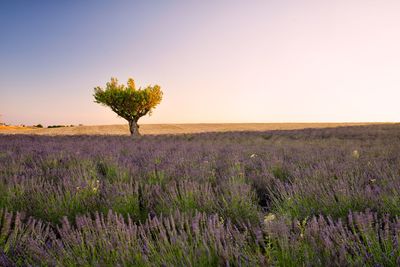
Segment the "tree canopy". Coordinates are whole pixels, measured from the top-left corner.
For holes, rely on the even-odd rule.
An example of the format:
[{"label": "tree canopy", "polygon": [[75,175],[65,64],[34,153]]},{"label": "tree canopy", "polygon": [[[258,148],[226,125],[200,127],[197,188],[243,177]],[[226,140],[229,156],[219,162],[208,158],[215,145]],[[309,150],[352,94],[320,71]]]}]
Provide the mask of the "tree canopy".
[{"label": "tree canopy", "polygon": [[131,134],[135,134],[132,131],[132,127],[138,128],[137,122],[139,118],[147,114],[151,114],[154,108],[161,102],[163,94],[159,85],[150,86],[150,85],[144,88],[136,88],[134,80],[131,78],[127,80],[127,85],[119,84],[117,78],[111,78],[111,81],[107,83],[105,88],[99,87],[100,86],[94,88],[94,94],[95,102],[109,107],[119,116],[127,120],[131,130]]}]

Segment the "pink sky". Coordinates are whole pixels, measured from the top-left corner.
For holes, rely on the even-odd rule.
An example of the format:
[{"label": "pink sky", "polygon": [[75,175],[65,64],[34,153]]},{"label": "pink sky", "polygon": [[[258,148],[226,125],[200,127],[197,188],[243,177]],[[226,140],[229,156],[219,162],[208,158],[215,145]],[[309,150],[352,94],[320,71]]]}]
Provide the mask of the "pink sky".
[{"label": "pink sky", "polygon": [[[13,124],[113,124],[125,123],[110,110],[92,102],[93,87],[104,84],[114,75],[123,83],[131,76],[135,78],[137,85],[160,84],[164,92],[164,100],[151,116],[140,119],[140,123],[254,122],[333,122],[400,121],[400,1],[217,1],[200,1],[188,3],[138,4],[121,2],[111,5],[91,3],[80,5],[37,7],[28,6],[21,13],[35,14],[24,24],[13,24],[11,15],[7,19],[12,21],[5,26],[8,43],[0,45],[0,57],[5,58],[0,65],[0,112],[5,122]],[[18,42],[24,35],[31,41],[25,46]],[[37,28],[30,28],[32,23],[38,24]]]}]

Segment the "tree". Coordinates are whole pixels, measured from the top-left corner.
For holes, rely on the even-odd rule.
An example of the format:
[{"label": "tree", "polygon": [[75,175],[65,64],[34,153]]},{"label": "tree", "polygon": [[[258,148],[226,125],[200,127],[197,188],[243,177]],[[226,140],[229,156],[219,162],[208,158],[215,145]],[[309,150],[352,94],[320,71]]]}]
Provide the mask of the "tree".
[{"label": "tree", "polygon": [[111,78],[111,81],[107,83],[105,89],[98,86],[94,88],[94,94],[95,102],[109,107],[119,116],[127,120],[129,124],[130,133],[132,137],[140,137],[138,119],[147,114],[151,115],[154,108],[161,102],[163,93],[162,92],[160,86],[156,85],[143,88],[136,88],[134,80],[129,78],[126,86],[122,84],[118,84],[118,80],[115,78]]}]

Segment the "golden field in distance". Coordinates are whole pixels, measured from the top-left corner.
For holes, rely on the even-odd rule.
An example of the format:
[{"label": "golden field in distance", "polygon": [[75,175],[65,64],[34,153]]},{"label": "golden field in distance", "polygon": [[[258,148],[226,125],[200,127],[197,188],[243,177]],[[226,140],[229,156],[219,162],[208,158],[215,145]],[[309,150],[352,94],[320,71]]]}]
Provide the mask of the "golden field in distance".
[{"label": "golden field in distance", "polygon": [[[381,123],[200,123],[198,124],[146,124],[140,125],[140,133],[146,135],[171,134],[199,133],[208,132],[246,131],[257,131],[280,130],[289,130],[311,128],[327,128],[345,126],[354,126],[378,124],[383,124]],[[128,125],[99,125],[97,126],[78,126],[55,128],[42,128],[15,126],[0,126],[0,134],[26,134],[49,135],[129,135]]]}]

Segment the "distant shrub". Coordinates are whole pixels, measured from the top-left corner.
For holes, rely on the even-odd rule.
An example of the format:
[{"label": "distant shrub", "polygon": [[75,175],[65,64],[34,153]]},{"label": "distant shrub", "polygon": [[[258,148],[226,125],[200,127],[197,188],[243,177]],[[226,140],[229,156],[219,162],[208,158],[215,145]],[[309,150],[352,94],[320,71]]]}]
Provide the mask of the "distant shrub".
[{"label": "distant shrub", "polygon": [[38,124],[33,127],[39,128],[43,128],[43,125],[42,124]]},{"label": "distant shrub", "polygon": [[67,127],[65,125],[50,125],[46,128],[56,128]]}]

